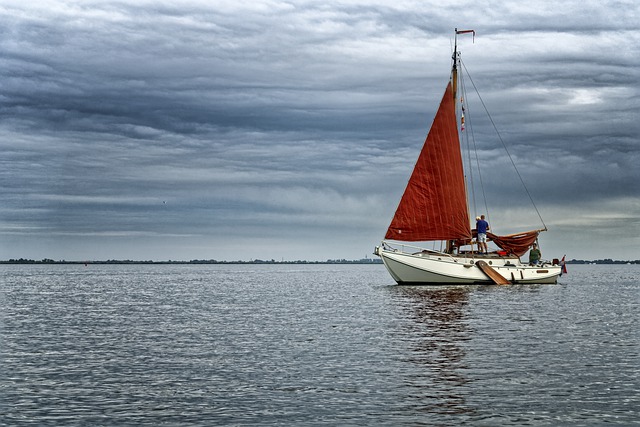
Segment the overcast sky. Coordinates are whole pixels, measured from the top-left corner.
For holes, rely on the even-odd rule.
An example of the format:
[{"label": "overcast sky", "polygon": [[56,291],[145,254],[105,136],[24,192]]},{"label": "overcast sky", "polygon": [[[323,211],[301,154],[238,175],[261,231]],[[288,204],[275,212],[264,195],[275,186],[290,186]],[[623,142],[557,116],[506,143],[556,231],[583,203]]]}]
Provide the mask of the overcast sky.
[{"label": "overcast sky", "polygon": [[[640,4],[636,0],[502,1],[228,1],[30,1],[2,0],[0,12],[0,258],[181,260],[200,259],[237,260],[263,259],[292,260],[358,259],[368,255],[384,236],[448,80],[454,27],[476,30],[475,42],[469,34],[460,38],[461,55],[549,231],[540,237],[544,257],[640,259]],[[487,212],[495,233],[507,233],[542,227],[499,142],[480,124],[474,128],[488,208],[481,204],[471,215]]]}]

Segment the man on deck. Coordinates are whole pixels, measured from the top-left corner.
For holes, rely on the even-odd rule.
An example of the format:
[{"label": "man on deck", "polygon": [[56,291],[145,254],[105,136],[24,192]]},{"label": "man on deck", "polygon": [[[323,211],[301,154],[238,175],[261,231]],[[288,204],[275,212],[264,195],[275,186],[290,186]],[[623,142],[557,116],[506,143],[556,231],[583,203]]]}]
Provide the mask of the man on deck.
[{"label": "man on deck", "polygon": [[485,215],[481,215],[480,219],[476,223],[477,236],[478,246],[479,253],[488,253],[488,249],[486,241],[487,237],[486,236],[487,230],[491,229],[490,228],[488,223],[485,219]]},{"label": "man on deck", "polygon": [[530,265],[534,266],[539,264],[541,257],[541,252],[538,248],[536,244],[534,243],[531,250],[530,249],[529,260]]}]

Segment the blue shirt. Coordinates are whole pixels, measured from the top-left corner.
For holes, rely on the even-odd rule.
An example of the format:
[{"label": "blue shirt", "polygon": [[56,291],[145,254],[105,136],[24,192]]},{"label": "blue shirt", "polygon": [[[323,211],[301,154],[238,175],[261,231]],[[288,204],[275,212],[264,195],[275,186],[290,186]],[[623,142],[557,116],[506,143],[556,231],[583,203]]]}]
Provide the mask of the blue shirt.
[{"label": "blue shirt", "polygon": [[480,219],[482,220],[478,220],[476,226],[478,234],[479,233],[486,234],[489,225],[487,221]]}]

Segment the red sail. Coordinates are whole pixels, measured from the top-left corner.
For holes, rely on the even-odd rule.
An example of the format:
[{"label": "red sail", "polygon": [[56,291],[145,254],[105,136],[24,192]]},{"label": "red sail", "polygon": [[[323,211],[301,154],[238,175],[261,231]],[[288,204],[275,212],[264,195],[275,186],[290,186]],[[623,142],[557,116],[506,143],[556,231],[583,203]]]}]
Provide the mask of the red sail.
[{"label": "red sail", "polygon": [[387,239],[407,241],[456,240],[471,239],[462,162],[455,110],[455,102],[451,81],[447,87],[432,125],[410,179],[385,237]]},{"label": "red sail", "polygon": [[498,236],[491,233],[487,233],[487,237],[495,243],[496,245],[510,253],[519,256],[519,257],[525,254],[536,240],[541,230],[535,230],[503,236]]}]

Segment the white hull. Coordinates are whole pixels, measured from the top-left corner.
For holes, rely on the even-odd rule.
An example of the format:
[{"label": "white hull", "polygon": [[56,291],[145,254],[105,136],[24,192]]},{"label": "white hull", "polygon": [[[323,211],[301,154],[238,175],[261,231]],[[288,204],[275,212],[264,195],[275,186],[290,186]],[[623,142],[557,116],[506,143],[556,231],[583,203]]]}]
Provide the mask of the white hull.
[{"label": "white hull", "polygon": [[398,284],[411,285],[462,284],[491,284],[495,283],[475,264],[483,259],[494,270],[508,281],[514,284],[555,284],[561,272],[561,266],[548,263],[537,266],[531,266],[522,263],[517,256],[500,256],[495,254],[483,255],[474,254],[454,255],[431,251],[421,251],[414,253],[410,253],[384,247],[376,247],[375,254],[381,257],[382,261],[393,278]]}]

